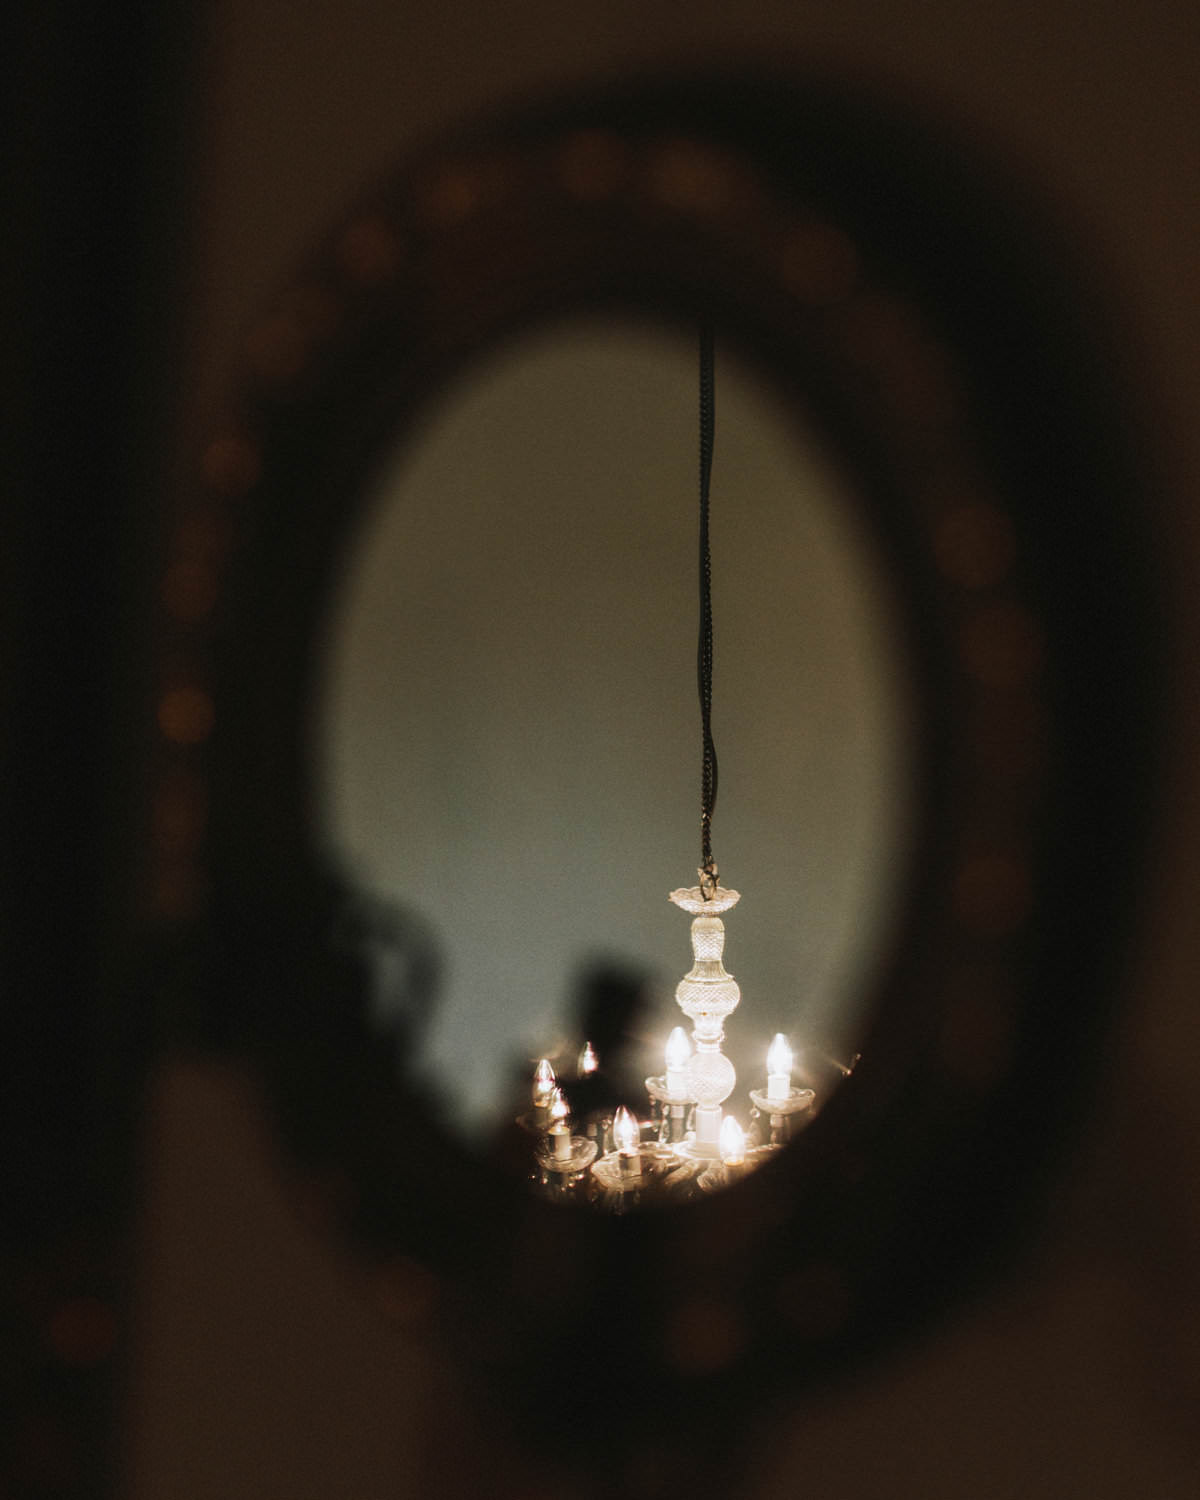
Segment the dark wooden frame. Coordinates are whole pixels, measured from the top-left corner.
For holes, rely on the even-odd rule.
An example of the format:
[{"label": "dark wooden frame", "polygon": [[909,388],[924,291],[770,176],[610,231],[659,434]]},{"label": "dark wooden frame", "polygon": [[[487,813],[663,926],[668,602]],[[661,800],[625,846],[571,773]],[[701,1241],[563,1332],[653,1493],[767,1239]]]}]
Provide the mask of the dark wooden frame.
[{"label": "dark wooden frame", "polygon": [[[270,1090],[301,1174],[325,1186],[360,1254],[424,1259],[445,1281],[463,1355],[490,1373],[539,1441],[627,1463],[656,1443],[707,1449],[713,1396],[732,1404],[724,1442],[751,1394],[830,1381],[924,1322],[1007,1255],[1033,1220],[1096,1067],[1135,906],[1131,891],[1150,812],[1159,653],[1144,469],[1091,298],[1067,270],[1046,216],[978,153],[952,148],[942,127],[821,82],[727,75],[640,84],[487,124],[424,150],[355,207],[249,337],[242,406],[205,453],[206,482],[167,562],[149,912],[174,967],[179,1031],[248,1054]],[[310,724],[317,647],[338,564],[378,461],[475,356],[558,315],[604,311],[714,323],[822,433],[855,482],[903,620],[921,729],[917,830],[894,941],[877,973],[862,1063],[796,1148],[736,1189],[698,1207],[613,1221],[549,1206],[451,1140],[396,1063],[405,1038],[371,1031],[365,1015],[367,935],[373,921],[316,846]],[[620,1364],[632,1396],[622,1415],[583,1399],[569,1434],[537,1419],[563,1361],[582,1391],[596,1391]]]}]

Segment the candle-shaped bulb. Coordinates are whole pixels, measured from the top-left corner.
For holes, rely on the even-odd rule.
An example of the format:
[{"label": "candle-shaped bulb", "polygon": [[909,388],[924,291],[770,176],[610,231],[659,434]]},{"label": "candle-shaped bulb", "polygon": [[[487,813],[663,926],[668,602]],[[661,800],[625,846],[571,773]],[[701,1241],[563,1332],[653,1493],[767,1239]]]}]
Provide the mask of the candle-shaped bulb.
[{"label": "candle-shaped bulb", "polygon": [[598,1057],[590,1040],[585,1042],[577,1061],[577,1076],[582,1079],[596,1072],[599,1065]]},{"label": "candle-shaped bulb", "polygon": [[534,1075],[532,1102],[536,1108],[548,1108],[553,1101],[556,1082],[554,1071],[548,1059],[543,1058],[538,1062]]},{"label": "candle-shaped bulb", "polygon": [[768,1073],[786,1073],[790,1075],[793,1063],[793,1053],[785,1034],[777,1033],[767,1051],[767,1067]]},{"label": "candle-shaped bulb", "polygon": [[676,1026],[670,1034],[665,1047],[666,1085],[668,1093],[674,1096],[685,1095],[687,1086],[687,1067],[691,1054],[691,1046],[687,1034],[682,1026]]},{"label": "candle-shaped bulb", "polygon": [[640,1183],[642,1167],[640,1148],[640,1128],[635,1117],[627,1107],[621,1105],[616,1112],[613,1122],[613,1139],[617,1150],[620,1173],[623,1185],[634,1186]]},{"label": "candle-shaped bulb", "polygon": [[793,1054],[785,1036],[781,1033],[776,1034],[767,1052],[767,1100],[782,1101],[789,1097],[791,1090],[791,1071],[793,1064]]},{"label": "candle-shaped bulb", "polygon": [[573,1151],[573,1142],[568,1124],[569,1106],[560,1088],[555,1088],[550,1109],[551,1124],[549,1131],[555,1159],[561,1161],[569,1161]]},{"label": "candle-shaped bulb", "polygon": [[744,1163],[745,1155],[745,1135],[738,1121],[731,1115],[726,1115],[722,1123],[719,1134],[719,1147],[722,1161],[727,1166],[736,1166]]},{"label": "candle-shaped bulb", "polygon": [[637,1153],[640,1141],[640,1131],[637,1121],[632,1113],[626,1106],[621,1105],[616,1112],[613,1123],[613,1138],[618,1151],[623,1155],[631,1155]]}]

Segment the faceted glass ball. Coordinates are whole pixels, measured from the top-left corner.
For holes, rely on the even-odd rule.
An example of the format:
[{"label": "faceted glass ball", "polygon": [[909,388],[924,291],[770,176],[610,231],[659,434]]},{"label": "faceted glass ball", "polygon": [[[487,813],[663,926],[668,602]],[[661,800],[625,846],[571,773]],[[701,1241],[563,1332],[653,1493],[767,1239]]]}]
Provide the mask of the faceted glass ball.
[{"label": "faceted glass ball", "polygon": [[708,1106],[719,1105],[731,1094],[736,1081],[736,1072],[733,1065],[723,1053],[698,1051],[689,1060],[687,1071],[689,1096],[698,1104]]},{"label": "faceted glass ball", "polygon": [[675,997],[678,1004],[693,1020],[702,1014],[723,1017],[729,1015],[740,1003],[740,988],[731,975],[719,980],[703,979],[693,979],[688,975],[676,985]]}]

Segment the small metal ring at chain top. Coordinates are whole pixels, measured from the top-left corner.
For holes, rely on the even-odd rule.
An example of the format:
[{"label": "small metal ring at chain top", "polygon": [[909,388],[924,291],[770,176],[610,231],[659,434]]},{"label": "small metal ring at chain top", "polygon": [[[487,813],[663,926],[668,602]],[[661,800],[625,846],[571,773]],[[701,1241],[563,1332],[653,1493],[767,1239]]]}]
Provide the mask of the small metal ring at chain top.
[{"label": "small metal ring at chain top", "polygon": [[698,682],[702,727],[701,826],[702,836],[700,886],[707,899],[716,888],[717,874],[711,846],[711,824],[718,791],[718,764],[711,728],[713,648],[709,530],[709,497],[715,425],[715,389],[712,327],[705,322],[700,332],[700,518],[699,541],[700,607],[698,655]]}]

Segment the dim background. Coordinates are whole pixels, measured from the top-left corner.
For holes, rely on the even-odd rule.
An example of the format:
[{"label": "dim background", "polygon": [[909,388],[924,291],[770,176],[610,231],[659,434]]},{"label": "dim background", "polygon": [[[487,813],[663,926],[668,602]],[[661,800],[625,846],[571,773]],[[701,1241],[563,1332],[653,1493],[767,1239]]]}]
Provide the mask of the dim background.
[{"label": "dim background", "polygon": [[[979,136],[1056,203],[1080,253],[1106,276],[1126,332],[1124,378],[1140,400],[1169,494],[1155,522],[1175,639],[1168,797],[1147,884],[1129,895],[1146,913],[1102,1095],[1064,1175],[1043,1232],[1016,1276],[965,1307],[914,1346],[806,1403],[769,1402],[747,1448],[742,1493],[934,1500],[1195,1495],[1200,1456],[1194,1418],[1200,1399],[1200,931],[1200,510],[1195,503],[1200,451],[1200,14],[1189,4],[998,0],[986,7],[891,0],[743,0],[739,6],[620,0],[580,9],[553,3],[423,5],[364,0],[227,0],[198,10],[188,126],[187,237],[172,318],[178,341],[167,468],[182,488],[206,437],[218,429],[245,332],[296,260],[364,184],[424,137],[492,104],[642,63],[790,55],[940,112],[949,131]],[[274,1140],[252,1083],[231,1067],[178,1059],[157,1070],[142,1133],[134,1350],[124,1387],[124,1489],[138,1500],[287,1495],[291,1499],[524,1493],[535,1473],[508,1436],[458,1390],[419,1283],[378,1287],[297,1210],[281,1186]],[[879,734],[879,759],[859,768],[880,835],[890,849],[903,826],[894,786],[904,767],[902,706],[890,699],[885,619],[874,614],[865,601],[845,627],[863,639],[863,711]],[[367,725],[349,687],[327,755],[365,766],[393,739],[390,724]],[[393,877],[360,838],[369,812],[342,806],[330,834],[382,889]],[[692,851],[677,839],[650,880],[655,900],[690,877]],[[886,876],[865,859],[839,874],[866,904],[886,896]],[[683,950],[683,919],[661,901],[665,973]],[[832,823],[812,836],[835,855],[838,797],[856,802],[844,783],[825,806]],[[739,949],[738,911],[729,921],[731,969]],[[686,784],[694,779],[692,738],[683,739]],[[829,966],[856,962],[853,943]]]}]

